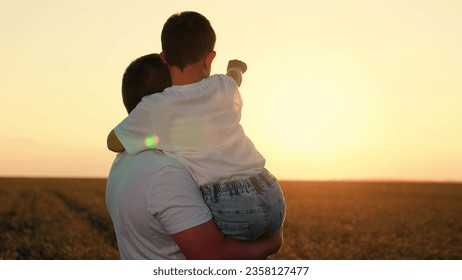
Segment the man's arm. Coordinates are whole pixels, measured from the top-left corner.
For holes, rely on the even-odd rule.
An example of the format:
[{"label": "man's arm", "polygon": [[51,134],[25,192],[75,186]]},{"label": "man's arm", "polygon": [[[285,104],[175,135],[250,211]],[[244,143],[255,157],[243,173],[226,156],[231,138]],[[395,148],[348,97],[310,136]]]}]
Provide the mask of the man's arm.
[{"label": "man's arm", "polygon": [[235,239],[227,238],[220,232],[213,219],[205,223],[188,229],[172,235],[173,238],[187,259],[265,259],[269,256],[276,253],[282,247],[282,233],[278,234],[251,242],[240,241]]},{"label": "man's arm", "polygon": [[119,153],[124,151],[125,149],[123,145],[122,145],[114,131],[113,129],[109,134],[107,138],[107,145],[108,149],[114,152]]},{"label": "man's arm", "polygon": [[241,85],[242,81],[242,74],[246,72],[247,68],[247,65],[243,62],[239,60],[230,60],[228,63],[227,72],[226,76],[229,76],[234,79],[238,87]]}]

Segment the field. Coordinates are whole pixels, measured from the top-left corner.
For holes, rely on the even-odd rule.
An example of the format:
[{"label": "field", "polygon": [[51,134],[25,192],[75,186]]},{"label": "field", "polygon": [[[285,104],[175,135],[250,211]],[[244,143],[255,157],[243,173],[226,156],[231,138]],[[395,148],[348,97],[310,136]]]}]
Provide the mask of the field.
[{"label": "field", "polygon": [[[285,244],[274,259],[316,259],[320,260],[375,259],[462,259],[462,184],[385,182],[296,182],[282,181],[282,185],[288,207],[284,230]],[[119,255],[111,221],[106,209],[104,198],[106,179],[48,179],[0,178],[0,259],[118,259]]]}]

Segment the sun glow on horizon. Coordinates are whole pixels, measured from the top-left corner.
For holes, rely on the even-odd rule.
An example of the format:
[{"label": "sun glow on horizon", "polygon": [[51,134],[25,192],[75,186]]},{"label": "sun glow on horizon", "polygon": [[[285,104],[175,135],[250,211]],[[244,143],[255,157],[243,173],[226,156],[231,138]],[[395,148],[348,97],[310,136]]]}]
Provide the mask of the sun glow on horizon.
[{"label": "sun glow on horizon", "polygon": [[[186,10],[197,10],[209,19],[217,34],[216,55],[212,68],[213,73],[224,73],[229,59],[241,59],[249,65],[240,90],[244,104],[241,123],[246,133],[267,160],[268,168],[281,179],[375,179],[462,180],[460,169],[462,165],[462,115],[459,108],[462,103],[462,35],[460,31],[462,2],[458,1],[321,1],[284,1],[265,6],[265,13],[261,13],[261,2],[237,1],[225,9],[215,0],[171,1],[164,5],[144,0],[121,2],[83,0],[79,1],[8,1],[0,11],[0,26],[4,43],[0,47],[0,59],[3,63],[0,103],[5,105],[0,114],[0,151],[4,159],[0,162],[0,176],[107,176],[115,155],[106,148],[107,133],[126,116],[120,93],[121,78],[124,70],[133,59],[149,53],[157,53],[161,50],[160,33],[165,20],[173,13]],[[145,143],[151,147],[157,142],[154,136]]]},{"label": "sun glow on horizon", "polygon": [[[306,55],[296,61],[288,61],[277,67],[283,71],[276,71],[268,65],[271,61],[261,61],[256,72],[260,69],[271,69],[260,74],[260,75],[271,82],[261,89],[262,95],[259,102],[258,114],[263,122],[259,124],[263,133],[271,140],[265,144],[273,147],[284,147],[281,152],[302,158],[306,154],[319,159],[334,158],[339,156],[351,147],[356,146],[367,125],[369,112],[372,107],[366,93],[367,87],[361,74],[360,68],[343,55],[337,54],[332,55],[328,53],[321,56],[310,55],[310,51],[304,50]],[[253,94],[243,93],[245,103]]]}]

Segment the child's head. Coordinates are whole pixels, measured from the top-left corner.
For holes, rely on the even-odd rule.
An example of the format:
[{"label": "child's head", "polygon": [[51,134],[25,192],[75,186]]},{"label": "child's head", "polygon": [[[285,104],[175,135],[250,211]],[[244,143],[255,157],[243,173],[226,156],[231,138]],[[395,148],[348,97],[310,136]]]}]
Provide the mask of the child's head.
[{"label": "child's head", "polygon": [[184,69],[186,65],[192,64],[197,62],[204,58],[204,56],[213,51],[216,39],[215,33],[208,19],[196,12],[188,11],[172,15],[164,24],[161,36],[162,47],[166,62],[170,65],[177,67],[182,70]]},{"label": "child's head", "polygon": [[172,85],[168,68],[161,60],[159,54],[149,54],[132,61],[125,71],[122,82],[122,92],[123,102],[129,114],[134,109],[144,96],[155,93],[161,92],[166,88]]}]

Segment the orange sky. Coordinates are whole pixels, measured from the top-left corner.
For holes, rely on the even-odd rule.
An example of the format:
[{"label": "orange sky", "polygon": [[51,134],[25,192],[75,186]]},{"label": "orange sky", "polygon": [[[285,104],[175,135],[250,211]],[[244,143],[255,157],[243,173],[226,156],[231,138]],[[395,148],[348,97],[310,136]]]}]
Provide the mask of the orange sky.
[{"label": "orange sky", "polygon": [[383,3],[368,1],[285,1],[263,7],[260,1],[236,1],[225,7],[217,1],[59,1],[45,0],[41,1],[12,1],[0,4],[1,62],[0,104],[4,105],[0,113],[0,176],[53,176],[106,177],[114,156],[105,146],[106,135],[125,115],[120,94],[121,75],[130,61],[144,54],[160,51],[160,32],[164,21],[175,11],[197,10],[209,18],[217,34],[216,57],[213,68],[214,74],[223,72],[229,59],[238,58],[247,62],[249,68],[241,88],[244,104],[242,123],[246,132],[267,159],[267,167],[281,179],[377,179],[462,180],[462,115],[459,108],[462,103],[462,34],[461,1],[387,1]]}]

